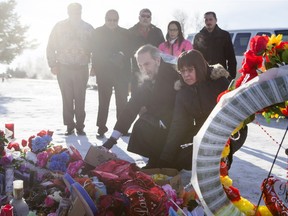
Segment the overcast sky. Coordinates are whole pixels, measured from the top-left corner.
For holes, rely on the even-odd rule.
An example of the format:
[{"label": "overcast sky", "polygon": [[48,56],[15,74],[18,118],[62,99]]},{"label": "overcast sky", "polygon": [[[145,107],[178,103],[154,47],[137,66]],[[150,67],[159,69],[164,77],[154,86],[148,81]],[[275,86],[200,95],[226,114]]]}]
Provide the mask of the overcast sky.
[{"label": "overcast sky", "polygon": [[[279,27],[288,27],[287,17],[288,0],[176,0],[168,0],[164,1],[160,0],[93,0],[79,0],[78,2],[82,4],[83,8],[82,16],[84,20],[90,23],[95,27],[103,25],[106,11],[110,9],[116,9],[120,16],[119,25],[128,28],[134,25],[138,20],[139,11],[143,8],[149,8],[152,12],[152,23],[160,27],[166,35],[167,24],[174,19],[174,15],[176,11],[184,11],[189,17],[190,22],[197,16],[202,20],[204,12],[211,11],[216,12],[218,19],[218,25],[224,29],[252,28]],[[76,1],[66,0],[16,0],[18,4],[16,8],[23,24],[30,26],[29,37],[37,39],[40,44],[39,52],[45,54],[43,50],[47,43],[48,37],[55,23],[63,19],[67,18],[67,11],[66,9],[68,4]],[[195,32],[193,23],[186,26],[185,33]]]}]

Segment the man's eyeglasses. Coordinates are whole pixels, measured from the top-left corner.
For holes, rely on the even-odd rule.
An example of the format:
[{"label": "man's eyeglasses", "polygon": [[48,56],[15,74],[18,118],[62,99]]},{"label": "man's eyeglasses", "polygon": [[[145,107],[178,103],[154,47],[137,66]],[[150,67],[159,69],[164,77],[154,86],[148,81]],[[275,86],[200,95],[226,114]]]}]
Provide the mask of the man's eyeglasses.
[{"label": "man's eyeglasses", "polygon": [[151,18],[151,15],[140,14],[142,15],[139,15],[143,18],[147,18],[147,19]]}]

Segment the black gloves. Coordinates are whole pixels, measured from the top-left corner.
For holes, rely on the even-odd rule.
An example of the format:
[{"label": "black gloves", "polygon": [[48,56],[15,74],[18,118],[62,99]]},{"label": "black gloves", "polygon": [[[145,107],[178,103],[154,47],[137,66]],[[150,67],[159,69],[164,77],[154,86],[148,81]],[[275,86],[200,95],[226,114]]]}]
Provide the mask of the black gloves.
[{"label": "black gloves", "polygon": [[115,138],[111,137],[101,146],[103,146],[108,149],[110,149],[114,146],[113,145],[117,144],[117,140]]}]

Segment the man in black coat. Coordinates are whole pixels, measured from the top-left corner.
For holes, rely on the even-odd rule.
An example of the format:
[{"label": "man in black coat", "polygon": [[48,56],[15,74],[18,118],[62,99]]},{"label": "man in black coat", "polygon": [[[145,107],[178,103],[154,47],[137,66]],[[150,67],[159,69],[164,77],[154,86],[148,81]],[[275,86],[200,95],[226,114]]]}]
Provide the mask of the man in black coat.
[{"label": "man in black coat", "polygon": [[165,144],[172,118],[174,106],[176,91],[174,88],[175,81],[179,79],[178,74],[172,66],[162,61],[160,55],[158,48],[148,44],[139,48],[135,55],[139,68],[143,76],[143,82],[129,101],[124,110],[118,119],[111,137],[102,145],[110,150],[120,137],[128,130],[141,109],[142,113],[134,124],[131,136],[129,140],[128,151],[150,158],[147,167],[157,167],[158,158]]},{"label": "man in black coat", "polygon": [[216,14],[213,12],[206,12],[204,15],[205,23],[205,27],[198,33],[195,36],[193,48],[201,52],[208,63],[211,65],[219,63],[230,73],[230,79],[234,79],[236,75],[236,68],[237,64],[234,50],[231,38],[229,32],[225,31],[218,27]]},{"label": "man in black coat", "polygon": [[[165,39],[162,30],[151,23],[152,18],[152,14],[150,10],[147,8],[143,8],[145,9],[140,10],[139,17],[139,22],[129,29],[133,36],[133,40],[131,40],[131,45],[135,46],[134,47],[134,51],[135,51],[142,46],[146,44],[150,44],[156,47],[158,47],[161,43],[165,41]],[[138,84],[138,76],[141,75],[135,58],[132,58],[132,67],[131,88],[131,96],[136,91]]]},{"label": "man in black coat", "polygon": [[98,132],[97,138],[102,138],[108,130],[106,126],[107,119],[108,117],[109,105],[113,89],[115,93],[117,114],[117,119],[123,110],[127,102],[128,91],[130,76],[130,59],[132,55],[132,49],[130,46],[130,33],[128,29],[123,28],[118,25],[119,15],[117,11],[113,10],[109,10],[106,14],[105,19],[105,24],[102,26],[95,29],[93,40],[93,53],[91,74],[96,76],[97,88],[98,86],[99,104],[97,120]]}]

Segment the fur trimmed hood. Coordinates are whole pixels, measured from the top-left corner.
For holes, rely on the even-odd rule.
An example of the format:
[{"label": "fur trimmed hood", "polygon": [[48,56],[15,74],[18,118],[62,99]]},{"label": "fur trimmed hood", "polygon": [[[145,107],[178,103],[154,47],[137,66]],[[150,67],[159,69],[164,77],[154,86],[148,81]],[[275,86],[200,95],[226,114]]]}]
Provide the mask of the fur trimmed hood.
[{"label": "fur trimmed hood", "polygon": [[[214,80],[218,79],[222,77],[228,78],[230,75],[228,71],[220,64],[215,64],[213,65],[209,65],[208,68],[211,72],[210,73],[210,79]],[[181,88],[184,84],[181,76],[180,80],[177,80],[174,85],[174,89],[178,91],[178,90],[182,89]]]}]

